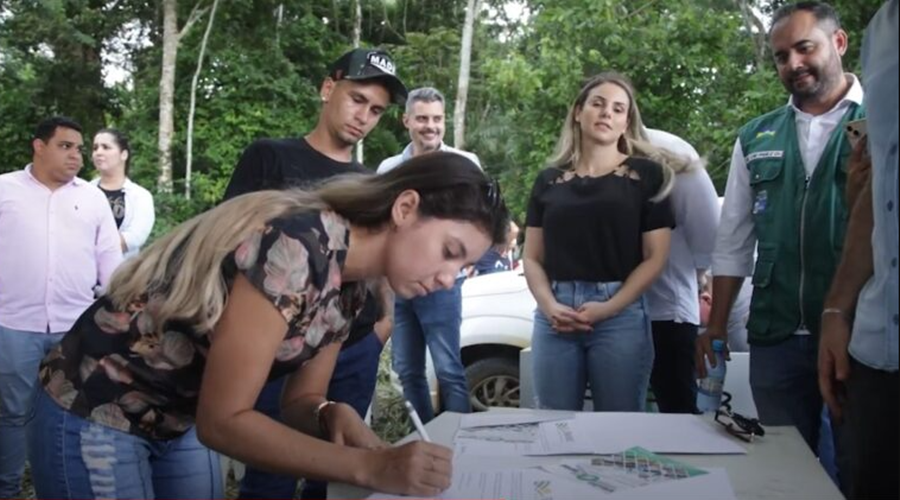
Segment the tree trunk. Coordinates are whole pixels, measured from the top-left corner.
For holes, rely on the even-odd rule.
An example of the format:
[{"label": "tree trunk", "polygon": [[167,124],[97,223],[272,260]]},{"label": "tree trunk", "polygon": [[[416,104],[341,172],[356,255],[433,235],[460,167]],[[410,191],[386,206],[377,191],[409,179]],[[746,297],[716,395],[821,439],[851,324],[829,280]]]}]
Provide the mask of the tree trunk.
[{"label": "tree trunk", "polygon": [[751,36],[754,43],[756,64],[758,70],[764,69],[769,62],[768,57],[768,51],[767,32],[763,22],[759,18],[753,11],[750,0],[735,0],[740,12],[749,36]]},{"label": "tree trunk", "polygon": [[187,132],[185,184],[184,188],[185,198],[190,200],[191,196],[192,158],[193,127],[196,102],[196,91],[202,67],[209,36],[213,25],[217,6],[219,0],[214,0],[212,6],[207,26],[202,39],[198,60],[197,67],[192,80]]},{"label": "tree trunk", "polygon": [[333,26],[336,33],[340,33],[340,22],[339,22],[341,14],[340,12],[340,8],[338,4],[339,0],[332,0],[333,16]]},{"label": "tree trunk", "polygon": [[173,189],[172,168],[171,146],[174,129],[174,85],[178,42],[177,15],[177,0],[163,0],[163,44],[162,67],[159,89],[159,109],[158,161],[159,166],[158,189],[162,192],[171,193]]},{"label": "tree trunk", "polygon": [[468,0],[465,21],[463,28],[460,57],[460,66],[456,102],[454,112],[454,148],[464,149],[465,123],[465,115],[469,83],[471,51],[475,20],[480,6],[480,0]]},{"label": "tree trunk", "polygon": [[276,10],[276,46],[280,46],[280,30],[282,25],[284,13],[284,4],[280,2]]}]

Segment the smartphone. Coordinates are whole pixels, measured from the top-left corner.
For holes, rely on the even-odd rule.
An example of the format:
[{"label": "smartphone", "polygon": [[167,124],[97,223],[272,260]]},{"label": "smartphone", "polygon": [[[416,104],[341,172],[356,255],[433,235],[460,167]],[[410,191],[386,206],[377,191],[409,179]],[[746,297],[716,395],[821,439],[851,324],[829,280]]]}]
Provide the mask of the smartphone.
[{"label": "smartphone", "polygon": [[855,148],[857,143],[867,134],[867,123],[865,118],[856,120],[847,123],[845,127],[845,132],[849,141],[851,146]]}]

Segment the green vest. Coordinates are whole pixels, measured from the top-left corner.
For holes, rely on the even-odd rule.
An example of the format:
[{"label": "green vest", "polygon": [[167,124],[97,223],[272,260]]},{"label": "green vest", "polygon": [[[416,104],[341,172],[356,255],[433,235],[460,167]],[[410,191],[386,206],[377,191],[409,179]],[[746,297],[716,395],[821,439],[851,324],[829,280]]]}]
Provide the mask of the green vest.
[{"label": "green vest", "polygon": [[786,339],[803,327],[818,336],[823,302],[840,259],[848,215],[845,202],[846,164],[851,147],[844,131],[846,122],[865,116],[863,107],[852,103],[832,134],[812,176],[808,179],[798,146],[794,107],[786,106],[750,121],[740,130],[739,135],[753,193],[752,210],[758,255],[752,281],[754,287],[747,327],[749,342],[755,345],[774,345]]}]

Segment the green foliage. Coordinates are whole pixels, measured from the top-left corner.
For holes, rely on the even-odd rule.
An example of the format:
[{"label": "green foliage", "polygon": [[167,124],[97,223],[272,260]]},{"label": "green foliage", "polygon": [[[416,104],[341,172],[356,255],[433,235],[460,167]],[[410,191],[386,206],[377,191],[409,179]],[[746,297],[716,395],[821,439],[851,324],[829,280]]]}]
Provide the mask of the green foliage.
[{"label": "green foliage", "polygon": [[189,200],[182,196],[177,194],[169,193],[170,194],[156,192],[154,195],[154,200],[156,212],[156,221],[149,242],[151,242],[160,236],[167,233],[182,222],[186,221],[195,215],[210,207],[210,206],[195,198]]},{"label": "green foliage", "polygon": [[391,347],[390,340],[380,356],[376,388],[373,405],[373,412],[371,426],[373,431],[385,442],[393,443],[410,434],[414,429],[404,405],[405,402],[401,393],[391,383],[390,377],[391,369]]},{"label": "green foliage", "polygon": [[[486,0],[475,33],[467,110],[466,148],[478,153],[487,170],[500,179],[513,212],[521,221],[533,179],[552,151],[568,107],[585,78],[605,69],[617,70],[633,78],[645,123],[683,136],[708,158],[710,171],[719,187],[724,183],[736,129],[752,117],[785,102],[787,97],[770,63],[757,68],[755,47],[734,2],[727,0],[683,0],[632,2],[613,0],[517,0],[531,15],[520,19],[504,15],[508,0]],[[174,159],[176,194],[158,198],[159,220],[154,234],[160,234],[187,217],[218,202],[242,150],[257,137],[299,136],[314,127],[319,105],[317,91],[331,61],[350,47],[352,2],[345,0],[282,1],[278,0],[233,0],[220,4],[199,83],[193,136],[192,201],[182,200],[189,93],[206,18],[201,18],[180,41],[176,73]],[[36,122],[52,113],[68,113],[86,125],[86,140],[100,126],[116,126],[131,135],[133,149],[132,178],[153,190],[157,177],[158,93],[161,53],[161,2],[85,0],[8,0],[0,10],[0,112],[0,172],[20,168],[31,159],[30,134]],[[438,87],[447,96],[448,142],[452,136],[452,115],[456,96],[461,30],[466,0],[362,0],[362,45],[384,46],[394,54],[401,76],[411,88],[426,85]],[[365,141],[365,161],[373,167],[409,142],[401,121],[402,110],[393,106]],[[851,38],[844,66],[856,70],[862,29],[881,1],[833,1]],[[101,54],[118,46],[135,69],[130,81],[112,88],[103,85]],[[183,26],[195,2],[181,1],[178,6],[179,28]],[[757,6],[770,13],[782,0],[761,0]],[[200,0],[200,7],[208,7],[211,0]],[[88,160],[84,176],[92,176]]]}]

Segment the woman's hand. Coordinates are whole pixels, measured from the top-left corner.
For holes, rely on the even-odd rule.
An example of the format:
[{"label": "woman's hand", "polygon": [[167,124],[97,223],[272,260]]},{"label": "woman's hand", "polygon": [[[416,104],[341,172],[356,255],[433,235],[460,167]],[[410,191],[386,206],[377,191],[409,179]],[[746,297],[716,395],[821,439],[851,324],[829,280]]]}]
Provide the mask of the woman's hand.
[{"label": "woman's hand", "polygon": [[589,301],[582,304],[577,311],[591,325],[607,319],[618,314],[618,310],[608,302]]},{"label": "woman's hand", "polygon": [[386,493],[408,495],[427,498],[436,496],[451,486],[453,452],[446,447],[422,441],[415,441],[398,447],[386,448],[375,451],[372,459],[366,461],[367,467],[362,483],[373,490]]},{"label": "woman's hand", "polygon": [[327,430],[329,440],[336,444],[359,448],[374,449],[384,448],[389,446],[377,436],[365,423],[351,406],[344,403],[334,403],[323,409],[325,412],[321,419]]},{"label": "woman's hand", "polygon": [[545,314],[554,330],[559,332],[566,333],[577,331],[589,331],[592,329],[591,322],[581,313],[568,306],[553,301],[540,309]]}]

